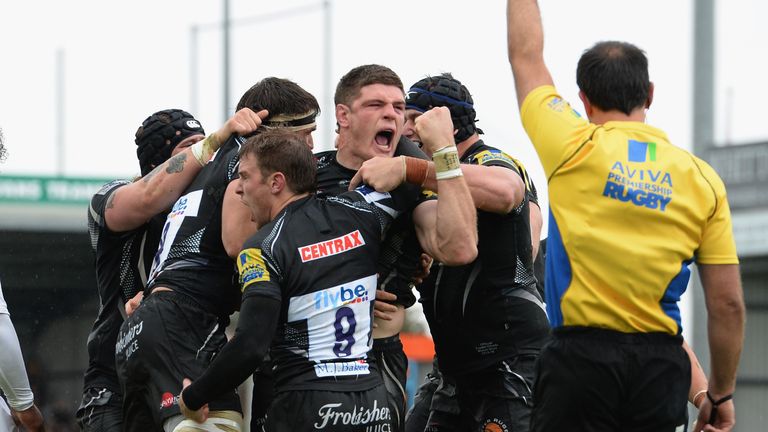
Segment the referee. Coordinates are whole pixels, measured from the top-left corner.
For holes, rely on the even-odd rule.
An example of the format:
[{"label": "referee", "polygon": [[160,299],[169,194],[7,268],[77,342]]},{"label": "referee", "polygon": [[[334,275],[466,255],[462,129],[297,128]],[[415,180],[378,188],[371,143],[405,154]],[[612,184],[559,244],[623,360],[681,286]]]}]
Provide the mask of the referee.
[{"label": "referee", "polygon": [[584,52],[577,65],[577,80],[587,119],[580,116],[557,91],[543,59],[543,35],[539,9],[535,0],[508,0],[508,54],[514,76],[522,123],[537,151],[548,179],[550,206],[546,286],[547,313],[554,326],[554,341],[542,352],[536,384],[532,428],[535,432],[573,430],[677,432],[685,429],[692,365],[684,349],[678,301],[688,285],[690,264],[696,262],[706,298],[712,371],[694,430],[731,430],[735,421],[733,396],[744,333],[745,310],[725,185],[708,163],[671,144],[664,132],[645,123],[645,113],[653,101],[654,88],[649,79],[647,59],[643,51],[628,42],[602,41]]}]

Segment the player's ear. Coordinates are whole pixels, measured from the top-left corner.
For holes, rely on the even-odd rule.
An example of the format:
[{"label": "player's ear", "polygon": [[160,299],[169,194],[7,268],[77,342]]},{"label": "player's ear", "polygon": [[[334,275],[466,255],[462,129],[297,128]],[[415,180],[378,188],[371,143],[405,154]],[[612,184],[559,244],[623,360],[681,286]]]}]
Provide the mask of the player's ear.
[{"label": "player's ear", "polygon": [[586,95],[583,91],[579,91],[578,95],[583,104],[585,111],[586,114],[588,118],[591,118],[592,112],[592,106],[589,100]]},{"label": "player's ear", "polygon": [[343,104],[337,104],[335,113],[336,115],[337,125],[340,127],[349,127],[349,117],[350,111],[349,107]]},{"label": "player's ear", "polygon": [[286,188],[287,186],[286,178],[282,172],[276,172],[271,174],[269,182],[270,184],[270,189],[273,194],[279,194],[282,190]]},{"label": "player's ear", "polygon": [[645,109],[649,109],[653,101],[654,91],[654,83],[650,81],[647,100],[645,104]]}]

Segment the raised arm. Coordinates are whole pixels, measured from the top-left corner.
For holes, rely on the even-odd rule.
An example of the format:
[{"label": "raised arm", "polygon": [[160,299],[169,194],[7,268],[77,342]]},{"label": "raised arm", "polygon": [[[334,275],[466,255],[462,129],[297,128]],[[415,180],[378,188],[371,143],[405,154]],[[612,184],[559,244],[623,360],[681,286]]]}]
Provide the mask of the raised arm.
[{"label": "raised arm", "polygon": [[253,131],[261,124],[261,120],[268,114],[265,110],[256,113],[245,107],[227,121],[222,128],[210,135],[204,140],[196,143],[171,158],[139,180],[117,190],[109,198],[105,214],[106,226],[114,232],[122,232],[137,228],[154,216],[171,207],[189,185],[219,147],[233,134],[247,134]]},{"label": "raised arm", "polygon": [[453,126],[448,108],[440,106],[427,112],[417,119],[416,124],[419,135],[425,144],[430,147],[436,169],[438,199],[421,203],[414,211],[414,221],[418,238],[424,251],[435,259],[448,265],[461,265],[473,261],[477,255],[477,218],[475,205],[461,170],[453,137]]},{"label": "raised arm", "polygon": [[[738,265],[734,264],[710,265],[699,264],[698,268],[705,293],[706,305],[708,313],[708,332],[711,364],[708,391],[708,395],[700,406],[699,417],[694,431],[699,431],[709,420],[712,409],[712,399],[716,401],[733,394],[735,390],[737,369],[743,344],[745,320],[745,309]],[[735,421],[735,411],[732,399],[718,405],[715,426],[724,430],[731,430]]]},{"label": "raised arm", "polygon": [[518,102],[521,107],[527,95],[534,89],[540,86],[553,84],[551,76],[544,62],[543,53],[543,32],[540,11],[536,0],[507,0],[507,19],[508,55],[515,81]]}]

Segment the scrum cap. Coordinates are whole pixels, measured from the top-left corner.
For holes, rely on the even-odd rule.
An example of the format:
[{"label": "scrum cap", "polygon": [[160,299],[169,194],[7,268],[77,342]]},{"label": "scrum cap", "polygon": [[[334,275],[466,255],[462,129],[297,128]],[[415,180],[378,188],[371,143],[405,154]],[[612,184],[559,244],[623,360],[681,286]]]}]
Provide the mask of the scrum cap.
[{"label": "scrum cap", "polygon": [[135,142],[137,146],[137,155],[141,169],[141,175],[144,176],[157,166],[169,159],[174,148],[182,141],[192,135],[205,134],[200,122],[187,112],[179,109],[166,109],[155,113],[148,117],[137,130],[135,136]]},{"label": "scrum cap", "polygon": [[414,84],[408,91],[406,95],[406,109],[414,109],[422,113],[434,107],[444,106],[449,108],[454,126],[458,131],[455,137],[455,142],[459,143],[467,139],[475,133],[482,134],[482,130],[476,127],[476,112],[473,105],[473,100],[466,86],[449,74],[444,74],[439,76],[427,77]]}]

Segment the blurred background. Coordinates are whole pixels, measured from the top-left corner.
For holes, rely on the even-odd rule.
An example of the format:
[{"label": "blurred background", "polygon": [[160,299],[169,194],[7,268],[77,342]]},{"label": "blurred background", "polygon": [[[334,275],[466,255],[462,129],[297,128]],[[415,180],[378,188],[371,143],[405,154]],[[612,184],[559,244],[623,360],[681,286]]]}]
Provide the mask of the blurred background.
[{"label": "blurred background", "polygon": [[[401,76],[406,89],[425,75],[451,72],[472,91],[484,140],[525,162],[539,191],[543,212],[547,211],[546,180],[531,145],[520,126],[512,78],[506,58],[505,2],[444,0],[392,1],[342,0],[222,1],[182,0],[114,2],[41,0],[34,2],[2,2],[0,10],[0,123],[10,155],[0,167],[0,280],[20,338],[35,392],[55,430],[73,430],[72,416],[81,394],[82,374],[86,364],[85,339],[99,307],[85,217],[89,197],[106,181],[138,174],[133,135],[143,119],[159,109],[182,108],[194,114],[209,132],[215,130],[232,112],[242,92],[267,75],[293,79],[316,96],[323,107],[315,136],[316,152],[334,147],[333,94],[337,80],[352,67],[368,63],[386,64]],[[763,102],[768,99],[768,59],[766,55],[768,3],[757,0],[613,0],[583,0],[579,2],[542,2],[547,61],[560,92],[580,111],[574,69],[581,52],[599,40],[628,40],[647,51],[656,93],[647,121],[667,132],[672,142],[711,162],[728,186],[748,311],[747,337],[741,364],[736,398],[738,431],[763,431],[768,403],[768,247],[768,122],[764,121]],[[699,284],[692,284],[683,300],[684,333],[708,370],[706,315]],[[412,359],[408,391],[413,394],[428,366],[432,347],[416,305],[406,342]]]}]

